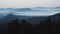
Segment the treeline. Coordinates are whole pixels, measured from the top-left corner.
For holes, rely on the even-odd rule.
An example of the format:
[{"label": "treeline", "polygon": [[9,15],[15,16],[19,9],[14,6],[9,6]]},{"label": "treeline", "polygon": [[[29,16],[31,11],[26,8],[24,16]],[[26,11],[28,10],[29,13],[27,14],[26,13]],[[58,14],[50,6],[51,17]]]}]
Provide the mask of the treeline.
[{"label": "treeline", "polygon": [[9,28],[7,32],[3,33],[6,34],[59,34],[60,32],[60,19],[57,21],[59,22],[57,22],[51,18],[49,17],[46,19],[44,19],[39,22],[39,24],[32,26],[34,25],[30,25],[32,24],[28,21],[24,19],[20,20],[20,23],[17,18],[15,20],[11,20],[11,23],[9,24]]}]

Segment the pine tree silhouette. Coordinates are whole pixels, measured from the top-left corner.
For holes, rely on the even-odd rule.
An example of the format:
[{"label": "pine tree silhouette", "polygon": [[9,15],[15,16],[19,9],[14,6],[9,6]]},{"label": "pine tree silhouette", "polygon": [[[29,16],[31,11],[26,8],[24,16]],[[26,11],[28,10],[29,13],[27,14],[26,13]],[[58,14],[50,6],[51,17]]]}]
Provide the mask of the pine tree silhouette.
[{"label": "pine tree silhouette", "polygon": [[50,17],[48,17],[46,21],[47,25],[47,29],[48,33],[51,33],[51,29],[52,29],[51,25],[52,21]]},{"label": "pine tree silhouette", "polygon": [[58,23],[56,28],[56,32],[59,33],[60,33],[60,20],[59,18]]},{"label": "pine tree silhouette", "polygon": [[12,23],[10,24],[10,28],[9,32],[12,34],[15,34],[13,33],[18,34],[20,29],[19,27],[19,23],[17,19],[15,20],[11,20]]},{"label": "pine tree silhouette", "polygon": [[30,22],[26,22],[27,24],[27,32],[28,34],[32,34],[32,27]]},{"label": "pine tree silhouette", "polygon": [[60,18],[58,21],[58,24],[60,24]]},{"label": "pine tree silhouette", "polygon": [[27,29],[26,20],[22,19],[21,21],[22,25],[22,28],[23,32],[21,33],[26,34],[27,33]]},{"label": "pine tree silhouette", "polygon": [[44,19],[40,21],[40,30],[42,34],[46,33],[45,34],[47,33],[47,25]]},{"label": "pine tree silhouette", "polygon": [[40,33],[44,33],[43,32],[44,23],[42,19],[39,24],[39,27]]},{"label": "pine tree silhouette", "polygon": [[30,22],[29,22],[24,19],[22,19],[21,22],[22,24],[23,34],[30,34],[31,32],[31,27],[32,29]]}]

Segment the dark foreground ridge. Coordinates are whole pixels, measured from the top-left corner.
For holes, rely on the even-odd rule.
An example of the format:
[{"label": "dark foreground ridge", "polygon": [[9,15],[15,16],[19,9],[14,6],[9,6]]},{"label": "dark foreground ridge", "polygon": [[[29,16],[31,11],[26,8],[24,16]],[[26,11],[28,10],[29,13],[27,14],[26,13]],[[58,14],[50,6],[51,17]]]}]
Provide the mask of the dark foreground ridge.
[{"label": "dark foreground ridge", "polygon": [[[9,22],[8,29],[1,31],[0,30],[0,34],[60,34],[60,13],[58,14],[56,14],[52,16],[49,16],[41,20],[40,20],[39,24],[34,24],[34,25],[29,22],[29,21],[24,19],[20,20],[17,19],[17,18],[13,20],[12,19],[10,24]],[[0,29],[1,29],[1,28],[0,27]]]}]

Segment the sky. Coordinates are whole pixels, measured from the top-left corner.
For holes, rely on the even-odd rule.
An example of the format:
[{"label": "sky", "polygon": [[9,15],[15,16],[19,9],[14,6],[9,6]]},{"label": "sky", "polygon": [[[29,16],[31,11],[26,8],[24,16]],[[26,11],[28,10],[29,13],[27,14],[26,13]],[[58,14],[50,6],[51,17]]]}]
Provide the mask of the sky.
[{"label": "sky", "polygon": [[25,8],[30,7],[28,8],[37,7],[51,7],[60,6],[60,0],[0,0],[0,8]]}]

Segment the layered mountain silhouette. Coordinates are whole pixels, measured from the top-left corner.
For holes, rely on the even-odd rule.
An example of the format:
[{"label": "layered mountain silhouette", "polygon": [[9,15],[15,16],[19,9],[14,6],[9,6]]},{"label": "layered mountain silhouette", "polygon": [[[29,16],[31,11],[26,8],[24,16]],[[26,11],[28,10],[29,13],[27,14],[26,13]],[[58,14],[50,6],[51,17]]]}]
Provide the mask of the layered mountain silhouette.
[{"label": "layered mountain silhouette", "polygon": [[11,23],[11,20],[15,20],[17,18],[20,22],[20,20],[24,19],[32,23],[39,23],[39,21],[45,17],[47,16],[26,16],[16,15],[10,14],[6,16],[4,16],[1,20],[0,18],[0,23]]},{"label": "layered mountain silhouette", "polygon": [[26,20],[31,22],[32,23],[39,23],[40,20],[45,19],[49,17],[51,17],[51,19],[55,20],[57,22],[60,18],[60,13],[50,16],[20,16],[22,15],[19,16],[11,14],[10,14],[6,16],[1,19],[0,18],[0,23],[10,23],[12,21],[10,20],[15,20],[17,18],[19,20],[26,19]]},{"label": "layered mountain silhouette", "polygon": [[[57,33],[60,32],[60,24],[59,24],[60,23],[60,13],[54,15],[51,15],[51,16],[30,16],[30,17],[29,16],[17,16],[17,15],[9,14],[9,15],[3,17],[3,18],[0,20],[0,32],[5,32],[5,31],[8,31],[9,27],[10,26],[11,29],[10,29],[11,31],[10,32],[13,31],[11,30],[12,28],[14,28],[14,26],[15,24],[17,25],[16,23],[18,23],[19,24],[19,23],[22,23],[22,24],[20,24],[20,27],[21,28],[20,31],[22,31],[22,33],[27,33],[28,31],[32,33],[36,33],[37,34],[37,33],[47,33],[47,32],[50,33],[50,32],[57,32]],[[51,21],[55,21],[55,22],[51,22]],[[34,23],[32,25],[29,24]],[[8,22],[10,25],[8,25]],[[19,20],[20,22],[18,22]],[[53,23],[52,25],[51,23]],[[58,23],[57,25],[56,23]],[[38,24],[37,26],[36,24]],[[59,31],[57,32],[57,30]],[[24,32],[25,30],[26,32]],[[46,21],[43,21],[46,20]],[[17,22],[15,23],[15,22]],[[33,25],[35,25],[33,26]],[[29,29],[27,30],[27,29]],[[12,24],[12,25],[11,24]],[[14,24],[14,25],[13,24]],[[29,26],[28,25],[29,25]],[[13,26],[13,27],[12,26]],[[28,26],[28,27],[27,26]],[[16,29],[17,30],[17,29]]]}]

